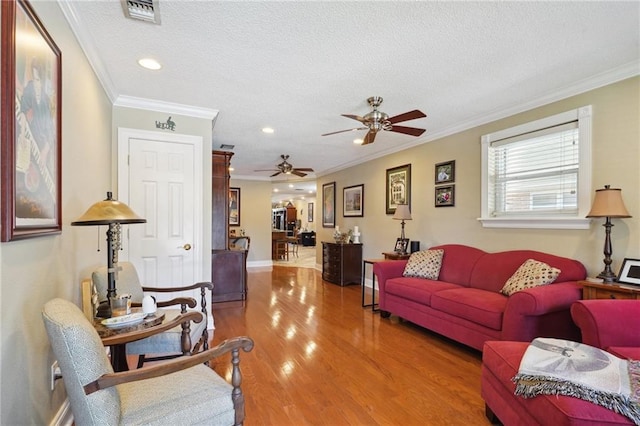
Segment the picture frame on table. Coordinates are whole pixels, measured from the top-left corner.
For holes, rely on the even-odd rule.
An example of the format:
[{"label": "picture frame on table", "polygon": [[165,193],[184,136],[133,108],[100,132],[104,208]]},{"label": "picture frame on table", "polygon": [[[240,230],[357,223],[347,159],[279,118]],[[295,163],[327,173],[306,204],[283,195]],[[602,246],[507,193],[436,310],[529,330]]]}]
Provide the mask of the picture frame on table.
[{"label": "picture frame on table", "polygon": [[398,204],[404,204],[411,205],[411,164],[406,164],[404,165],[392,168],[386,170],[386,214],[394,214]]},{"label": "picture frame on table", "polygon": [[394,248],[394,252],[399,253],[407,253],[407,249],[409,244],[409,239],[407,238],[397,238],[396,243]]},{"label": "picture frame on table", "polygon": [[455,185],[449,185],[445,186],[435,187],[435,207],[449,207],[455,205]]},{"label": "picture frame on table", "polygon": [[435,183],[436,185],[455,181],[455,160],[439,163],[435,165]]},{"label": "picture frame on table", "polygon": [[323,202],[322,209],[322,226],[326,228],[335,228],[335,207],[336,199],[335,195],[336,191],[336,185],[335,181],[329,183],[323,184],[322,189],[322,198]]},{"label": "picture frame on table", "polygon": [[636,285],[640,287],[640,259],[624,258],[616,281],[619,283]]},{"label": "picture frame on table", "polygon": [[363,217],[364,201],[364,183],[359,185],[355,185],[343,188],[343,217]]},{"label": "picture frame on table", "polygon": [[314,220],[314,203],[310,202],[312,203],[308,203],[308,205],[307,210],[308,208],[307,222],[312,223]]},{"label": "picture frame on table", "polygon": [[57,234],[62,231],[61,216],[61,91],[62,77],[61,52],[27,1],[1,1],[2,30],[1,35],[3,73],[0,106],[1,126],[2,131],[0,142],[0,191],[2,196],[0,211],[0,241],[4,242],[26,238]]},{"label": "picture frame on table", "polygon": [[240,226],[241,200],[241,189],[237,187],[229,187],[229,226]]}]

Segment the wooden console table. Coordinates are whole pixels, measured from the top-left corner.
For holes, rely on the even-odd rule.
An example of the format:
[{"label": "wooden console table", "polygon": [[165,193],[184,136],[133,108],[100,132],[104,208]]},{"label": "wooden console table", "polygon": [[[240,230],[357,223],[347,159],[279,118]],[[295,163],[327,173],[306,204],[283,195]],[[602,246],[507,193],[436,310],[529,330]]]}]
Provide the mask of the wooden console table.
[{"label": "wooden console table", "polygon": [[402,260],[409,259],[410,255],[410,253],[405,253],[405,254],[397,252],[384,252],[382,253],[385,259],[390,260]]}]

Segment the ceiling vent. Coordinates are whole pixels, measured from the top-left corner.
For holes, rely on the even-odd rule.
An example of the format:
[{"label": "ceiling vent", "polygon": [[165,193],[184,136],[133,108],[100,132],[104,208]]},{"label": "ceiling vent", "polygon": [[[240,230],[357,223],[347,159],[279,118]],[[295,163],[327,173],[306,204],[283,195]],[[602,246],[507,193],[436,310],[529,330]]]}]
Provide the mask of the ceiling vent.
[{"label": "ceiling vent", "polygon": [[221,144],[220,147],[220,149],[227,150],[233,150],[235,147],[235,145],[227,144]]},{"label": "ceiling vent", "polygon": [[126,17],[132,19],[140,20],[157,24],[160,24],[159,0],[120,0]]}]

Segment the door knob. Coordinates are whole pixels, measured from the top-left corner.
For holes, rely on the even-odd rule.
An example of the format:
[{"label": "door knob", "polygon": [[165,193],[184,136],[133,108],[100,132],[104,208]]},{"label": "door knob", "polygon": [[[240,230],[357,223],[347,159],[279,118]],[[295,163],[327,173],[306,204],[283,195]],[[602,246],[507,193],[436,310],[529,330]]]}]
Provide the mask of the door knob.
[{"label": "door knob", "polygon": [[191,249],[193,247],[188,243],[184,244],[184,245],[180,247],[180,246],[177,248],[181,248],[187,251]]}]

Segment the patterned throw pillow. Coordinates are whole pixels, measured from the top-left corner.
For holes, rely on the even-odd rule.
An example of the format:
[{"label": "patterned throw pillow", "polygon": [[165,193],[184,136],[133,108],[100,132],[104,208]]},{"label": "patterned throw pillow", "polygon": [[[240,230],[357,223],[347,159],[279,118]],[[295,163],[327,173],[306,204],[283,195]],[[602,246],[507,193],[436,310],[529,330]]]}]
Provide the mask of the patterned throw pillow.
[{"label": "patterned throw pillow", "polygon": [[403,276],[408,277],[416,277],[437,280],[439,276],[444,251],[442,248],[437,250],[425,250],[412,253],[407,263],[403,272]]},{"label": "patterned throw pillow", "polygon": [[531,259],[527,259],[507,281],[501,290],[501,293],[508,296],[518,291],[552,283],[560,275],[561,270],[553,267],[545,263]]}]

